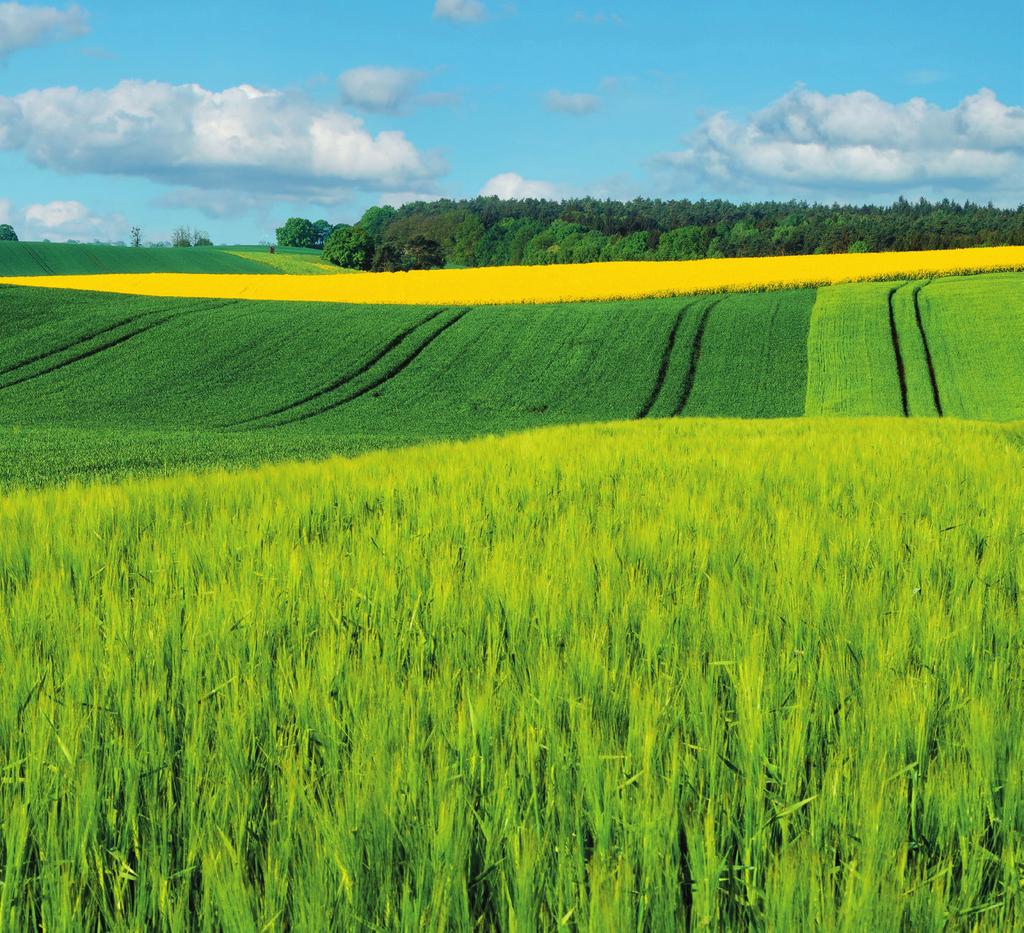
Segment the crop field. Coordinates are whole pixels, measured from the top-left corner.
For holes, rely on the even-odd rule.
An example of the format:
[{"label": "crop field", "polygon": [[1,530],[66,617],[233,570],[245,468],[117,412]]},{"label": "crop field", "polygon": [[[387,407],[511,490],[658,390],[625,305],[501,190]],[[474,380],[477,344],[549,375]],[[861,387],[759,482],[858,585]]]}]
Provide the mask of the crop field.
[{"label": "crop field", "polygon": [[259,250],[230,249],[225,250],[231,255],[253,262],[264,264],[281,273],[299,275],[352,274],[352,270],[344,269],[324,261],[319,251],[295,251],[285,252],[277,251],[271,255],[265,247]]},{"label": "crop field", "polygon": [[177,248],[163,247],[144,247],[136,248],[95,244],[0,242],[0,276],[9,277],[42,277],[91,275],[169,273],[218,274],[241,274],[254,275],[275,272],[273,268],[212,247]]},{"label": "crop field", "polygon": [[161,298],[0,286],[0,484],[36,484],[78,476],[260,462],[294,456],[311,457],[566,423],[665,417],[792,417],[806,414],[895,415],[909,414],[1007,421],[1024,419],[1018,362],[1024,354],[1024,275],[1003,273],[958,278],[844,285],[825,288],[579,304],[420,307]]},{"label": "crop field", "polygon": [[975,277],[848,285],[819,290],[808,337],[809,371],[806,413],[813,414],[944,416],[972,419],[1008,421],[1024,419],[1024,389],[1019,362],[1024,358],[1024,278],[1015,274],[990,274]]},{"label": "crop field", "polygon": [[1010,428],[930,420],[664,421],[566,428],[305,465],[10,494],[0,499],[1,737],[3,751],[0,927],[57,927],[70,915],[85,928],[554,928],[1015,929],[1024,921],[1024,715],[1020,540],[1022,436]]},{"label": "crop field", "polygon": [[0,929],[64,928],[209,929],[1014,929],[1024,926],[1024,609],[1021,602],[1024,441],[1024,272],[1001,272],[771,290],[575,302],[399,304],[155,296],[0,284]]},{"label": "crop field", "polygon": [[357,273],[342,278],[319,275],[255,278],[245,275],[73,275],[21,280],[16,276],[0,277],[0,283],[166,297],[336,302],[366,304],[441,305],[469,306],[614,300],[818,286],[848,282],[901,279],[925,279],[936,276],[1003,270],[1024,270],[1024,247],[994,247],[930,251],[772,257],[748,259],[709,259],[681,262],[603,262],[577,265],[477,268],[387,273]]}]

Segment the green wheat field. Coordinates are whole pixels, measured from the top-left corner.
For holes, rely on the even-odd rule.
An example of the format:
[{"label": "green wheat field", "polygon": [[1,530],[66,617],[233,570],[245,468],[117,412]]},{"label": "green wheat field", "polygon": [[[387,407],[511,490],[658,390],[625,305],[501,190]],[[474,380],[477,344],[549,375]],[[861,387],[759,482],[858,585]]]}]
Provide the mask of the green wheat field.
[{"label": "green wheat field", "polygon": [[[673,930],[677,929],[1010,930],[1024,926],[1024,522],[1024,273],[998,274],[695,298],[511,307],[386,307],[150,298],[3,286],[0,297],[0,929]],[[131,249],[44,246],[0,252],[4,274],[92,271],[293,271],[314,261],[298,251],[271,262],[220,249],[187,251],[192,267],[126,269]]]}]

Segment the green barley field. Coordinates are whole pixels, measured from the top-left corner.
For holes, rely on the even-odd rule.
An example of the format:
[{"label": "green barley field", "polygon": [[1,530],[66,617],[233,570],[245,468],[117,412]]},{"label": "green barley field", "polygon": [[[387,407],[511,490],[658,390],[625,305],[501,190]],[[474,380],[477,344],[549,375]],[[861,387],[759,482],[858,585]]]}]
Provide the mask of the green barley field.
[{"label": "green barley field", "polygon": [[0,287],[0,929],[249,930],[1009,930],[1024,927],[1024,523],[1024,274],[1000,274],[698,298],[530,307],[414,308],[180,300]]}]

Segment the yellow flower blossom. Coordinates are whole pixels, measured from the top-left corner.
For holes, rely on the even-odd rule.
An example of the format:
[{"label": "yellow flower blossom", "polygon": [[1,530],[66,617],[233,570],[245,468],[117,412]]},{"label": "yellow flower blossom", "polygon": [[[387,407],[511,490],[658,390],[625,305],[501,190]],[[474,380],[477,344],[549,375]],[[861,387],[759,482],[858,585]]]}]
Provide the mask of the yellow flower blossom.
[{"label": "yellow flower blossom", "polygon": [[1024,269],[1024,246],[952,250],[696,260],[680,262],[617,262],[571,265],[485,268],[387,273],[361,273],[341,276],[198,274],[112,274],[0,278],[0,283],[168,297],[277,300],[409,305],[466,305],[563,302],[661,297],[727,291],[749,291],[873,280],[927,278],[943,275]]}]

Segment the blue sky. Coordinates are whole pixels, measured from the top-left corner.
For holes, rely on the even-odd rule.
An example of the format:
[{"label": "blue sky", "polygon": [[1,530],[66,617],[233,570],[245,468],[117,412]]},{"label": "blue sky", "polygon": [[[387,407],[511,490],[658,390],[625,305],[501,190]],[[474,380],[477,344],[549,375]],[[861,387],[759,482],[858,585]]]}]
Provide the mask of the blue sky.
[{"label": "blue sky", "polygon": [[897,196],[955,197],[1015,205],[1024,200],[1024,4],[1017,2],[959,3],[608,3],[481,0],[382,0],[374,3],[278,2],[155,4],[84,0],[77,5],[0,2],[0,220],[12,221],[24,237],[124,239],[132,223],[143,226],[147,239],[163,239],[179,223],[202,227],[219,242],[254,242],[272,237],[275,224],[292,214],[351,222],[369,205],[419,197],[499,195],[779,198],[885,202]]}]

